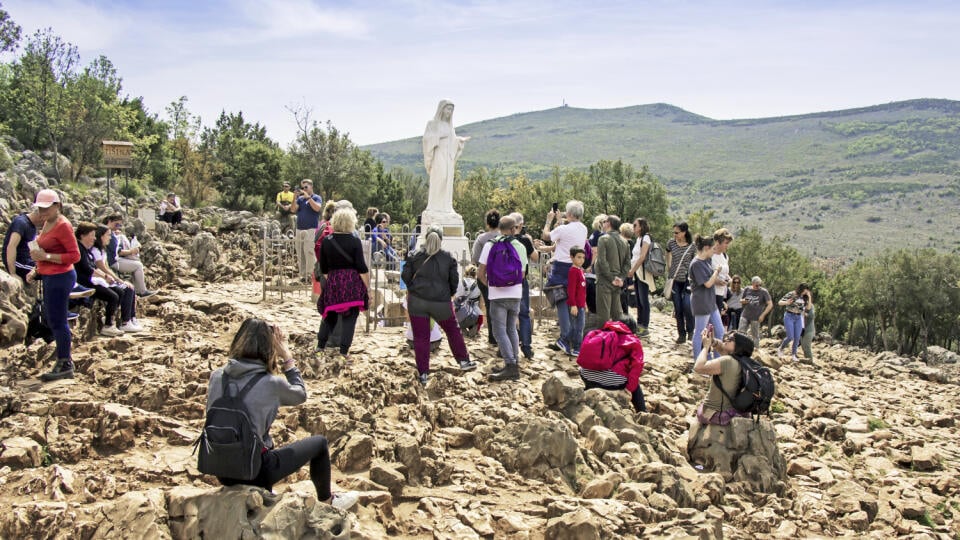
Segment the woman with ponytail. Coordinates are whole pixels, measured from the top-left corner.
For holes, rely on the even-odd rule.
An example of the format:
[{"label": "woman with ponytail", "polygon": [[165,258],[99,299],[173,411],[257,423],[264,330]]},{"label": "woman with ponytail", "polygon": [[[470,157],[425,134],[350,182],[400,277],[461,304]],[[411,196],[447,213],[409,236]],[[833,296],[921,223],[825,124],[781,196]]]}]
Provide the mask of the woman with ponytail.
[{"label": "woman with ponytail", "polygon": [[449,252],[441,249],[443,231],[441,227],[432,224],[425,234],[422,248],[409,254],[404,265],[401,277],[408,290],[407,307],[414,339],[414,347],[419,383],[426,385],[429,373],[430,337],[430,319],[436,320],[446,335],[454,357],[463,371],[474,370],[477,366],[470,359],[455,313],[452,300],[456,293],[459,282],[458,264]]}]

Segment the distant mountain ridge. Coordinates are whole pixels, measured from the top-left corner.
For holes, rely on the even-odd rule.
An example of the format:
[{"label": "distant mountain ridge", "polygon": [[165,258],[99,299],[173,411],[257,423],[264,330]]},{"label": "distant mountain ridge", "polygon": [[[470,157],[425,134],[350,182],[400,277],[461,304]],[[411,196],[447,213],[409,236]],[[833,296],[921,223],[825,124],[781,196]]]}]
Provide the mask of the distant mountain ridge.
[{"label": "distant mountain ridge", "polygon": [[[554,167],[583,169],[601,159],[621,159],[636,166],[646,165],[664,181],[678,215],[703,207],[715,210],[719,218],[733,225],[758,225],[772,233],[787,236],[810,255],[839,256],[853,250],[871,252],[879,249],[849,235],[882,233],[897,240],[955,250],[960,244],[953,240],[944,241],[924,227],[934,207],[958,208],[960,197],[960,101],[940,99],[917,99],[857,108],[769,118],[715,120],[663,103],[600,110],[563,107],[517,114],[456,127],[459,134],[472,136],[458,165],[462,173],[481,166],[500,170],[506,177],[522,173],[535,179],[548,177]],[[365,146],[388,167],[400,166],[416,174],[424,174],[419,137]],[[940,227],[949,223],[951,231],[960,226],[960,218],[937,213]]]}]

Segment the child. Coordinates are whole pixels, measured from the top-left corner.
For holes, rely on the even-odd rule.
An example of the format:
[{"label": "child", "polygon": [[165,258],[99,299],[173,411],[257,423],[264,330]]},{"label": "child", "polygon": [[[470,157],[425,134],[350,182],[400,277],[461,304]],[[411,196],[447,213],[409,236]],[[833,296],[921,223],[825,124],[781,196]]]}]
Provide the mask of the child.
[{"label": "child", "polygon": [[586,308],[586,281],[583,268],[586,258],[584,248],[575,246],[570,249],[572,265],[568,273],[567,298],[566,302],[571,314],[571,325],[570,334],[564,337],[564,341],[568,344],[571,350],[570,356],[577,356],[580,350],[585,322]]}]

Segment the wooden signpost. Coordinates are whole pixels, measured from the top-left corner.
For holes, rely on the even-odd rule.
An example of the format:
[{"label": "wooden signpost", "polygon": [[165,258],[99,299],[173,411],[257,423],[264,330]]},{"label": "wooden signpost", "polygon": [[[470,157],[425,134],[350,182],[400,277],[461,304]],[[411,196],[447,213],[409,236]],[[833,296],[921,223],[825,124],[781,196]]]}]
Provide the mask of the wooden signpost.
[{"label": "wooden signpost", "polygon": [[121,169],[127,171],[125,175],[128,188],[129,176],[129,170],[133,165],[133,143],[122,141],[114,141],[102,140],[103,157],[102,161],[103,167],[107,169],[107,204],[110,205],[110,188],[113,169]]}]

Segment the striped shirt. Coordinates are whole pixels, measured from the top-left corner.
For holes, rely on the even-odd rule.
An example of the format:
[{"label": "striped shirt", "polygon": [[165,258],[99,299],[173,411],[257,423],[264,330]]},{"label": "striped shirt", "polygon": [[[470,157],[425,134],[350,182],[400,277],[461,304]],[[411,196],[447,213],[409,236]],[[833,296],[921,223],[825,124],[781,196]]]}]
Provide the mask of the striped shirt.
[{"label": "striped shirt", "polygon": [[669,240],[667,248],[671,255],[671,263],[668,278],[674,278],[676,282],[686,282],[691,262],[696,254],[696,247],[691,243],[681,247],[675,240]]},{"label": "striped shirt", "polygon": [[605,387],[624,387],[627,382],[627,378],[619,374],[609,370],[601,371],[591,370],[580,367],[579,369],[580,375],[583,380],[592,382]]}]

